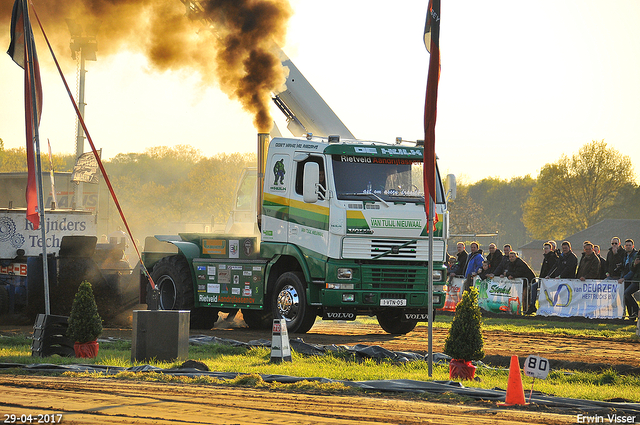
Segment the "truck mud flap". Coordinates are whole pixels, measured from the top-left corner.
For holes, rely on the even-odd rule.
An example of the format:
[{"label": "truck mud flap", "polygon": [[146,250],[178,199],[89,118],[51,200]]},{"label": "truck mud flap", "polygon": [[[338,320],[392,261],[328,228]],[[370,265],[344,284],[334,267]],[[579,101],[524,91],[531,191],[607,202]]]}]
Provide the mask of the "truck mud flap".
[{"label": "truck mud flap", "polygon": [[357,315],[355,309],[335,308],[329,308],[323,308],[322,320],[335,320],[352,321],[356,320]]}]

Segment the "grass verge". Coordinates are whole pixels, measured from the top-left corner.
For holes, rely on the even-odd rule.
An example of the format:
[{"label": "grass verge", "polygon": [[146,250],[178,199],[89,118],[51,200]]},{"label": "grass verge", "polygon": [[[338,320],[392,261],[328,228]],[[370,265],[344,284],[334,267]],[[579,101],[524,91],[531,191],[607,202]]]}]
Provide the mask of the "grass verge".
[{"label": "grass verge", "polygon": [[[143,373],[125,372],[108,376],[117,379],[128,379],[207,384],[261,387],[286,391],[296,391],[349,394],[362,391],[341,383],[324,383],[305,381],[294,384],[265,383],[258,375],[277,374],[307,378],[320,377],[344,381],[386,380],[403,379],[422,381],[448,380],[448,365],[434,365],[432,378],[428,377],[428,363],[420,361],[401,363],[368,359],[360,360],[347,353],[331,353],[324,356],[304,356],[293,351],[293,362],[280,364],[270,363],[270,350],[266,348],[246,348],[212,344],[201,346],[190,346],[188,358],[203,362],[210,370],[220,372],[236,372],[242,374],[233,380],[222,381],[208,377],[187,378],[148,372]],[[546,380],[536,380],[532,389],[555,396],[605,401],[622,399],[632,402],[640,402],[640,395],[637,390],[640,386],[640,376],[620,375],[614,371],[590,372],[553,370]],[[94,364],[127,367],[139,365],[130,361],[131,341],[102,342],[96,359],[79,359],[54,356],[45,358],[31,357],[31,341],[23,336],[0,337],[0,362],[26,364],[42,363],[59,364]],[[483,367],[478,367],[476,374],[480,381],[464,381],[463,385],[467,387],[507,389],[508,370]],[[150,362],[149,364],[162,368],[177,368],[182,362]],[[0,373],[30,373],[23,369],[9,368],[0,369]],[[531,378],[522,377],[526,395],[533,384]],[[67,376],[95,376],[95,374],[65,372]]]}]

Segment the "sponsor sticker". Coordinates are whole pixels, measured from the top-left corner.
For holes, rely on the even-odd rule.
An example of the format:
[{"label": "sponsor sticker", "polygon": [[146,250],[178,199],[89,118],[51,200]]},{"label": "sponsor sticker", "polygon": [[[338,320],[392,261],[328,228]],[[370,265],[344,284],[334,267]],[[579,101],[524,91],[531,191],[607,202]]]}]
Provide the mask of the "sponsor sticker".
[{"label": "sponsor sticker", "polygon": [[231,275],[229,270],[223,269],[220,265],[218,272],[218,282],[221,283],[227,283],[227,284],[231,282],[230,277]]},{"label": "sponsor sticker", "polygon": [[229,258],[239,258],[239,240],[230,240],[229,243]]},{"label": "sponsor sticker", "polygon": [[203,250],[203,254],[220,255],[226,255],[226,241],[221,239],[202,239]]}]

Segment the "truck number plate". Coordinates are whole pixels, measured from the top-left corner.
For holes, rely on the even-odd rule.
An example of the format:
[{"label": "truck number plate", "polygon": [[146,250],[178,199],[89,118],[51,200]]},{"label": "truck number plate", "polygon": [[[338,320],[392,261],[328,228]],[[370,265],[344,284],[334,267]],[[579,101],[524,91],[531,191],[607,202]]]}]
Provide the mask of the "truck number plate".
[{"label": "truck number plate", "polygon": [[380,302],[380,306],[406,306],[407,304],[407,300],[405,299],[381,299]]}]

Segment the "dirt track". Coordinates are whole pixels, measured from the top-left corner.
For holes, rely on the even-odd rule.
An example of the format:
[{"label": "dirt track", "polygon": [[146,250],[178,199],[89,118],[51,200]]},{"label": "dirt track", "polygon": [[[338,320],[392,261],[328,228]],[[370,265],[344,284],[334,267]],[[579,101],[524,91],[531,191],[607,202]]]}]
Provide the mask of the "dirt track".
[{"label": "dirt track", "polygon": [[[58,377],[0,375],[0,393],[9,395],[0,399],[0,414],[63,413],[63,423],[125,423],[158,424],[181,423],[189,424],[212,423],[398,423],[479,424],[536,423],[577,423],[575,414],[564,415],[498,408],[492,403],[475,403],[471,405],[456,405],[395,399],[391,397],[362,397],[280,393],[257,389],[237,389],[222,387],[117,381],[100,379],[77,379]],[[552,367],[582,367],[589,368],[614,367],[623,372],[640,373],[640,343],[626,342],[612,342],[603,338],[572,337],[484,331],[486,362],[495,365],[506,365],[511,355],[519,355],[521,362],[528,354],[537,354],[550,359]],[[375,324],[319,322],[305,335],[291,334],[291,338],[301,337],[307,343],[329,345],[378,345],[394,351],[410,351],[423,353],[427,352],[428,330],[426,324],[403,336],[388,335]],[[214,329],[206,331],[192,331],[192,335],[202,334],[243,341],[272,338],[269,331],[253,331],[246,328],[241,320],[231,322],[219,321]],[[102,337],[131,338],[131,329],[106,328]],[[433,329],[433,352],[441,352],[447,331]],[[30,326],[0,326],[0,334],[31,333]]]},{"label": "dirt track", "polygon": [[0,404],[0,414],[41,414],[62,413],[62,424],[225,424],[252,423],[340,424],[351,423],[384,424],[419,424],[430,423],[448,425],[471,423],[483,425],[494,424],[560,424],[575,423],[576,415],[563,415],[497,408],[495,404],[475,405],[455,405],[385,398],[279,393],[263,390],[205,386],[116,381],[100,379],[78,379],[58,377],[0,375],[0,386],[4,395]]}]

